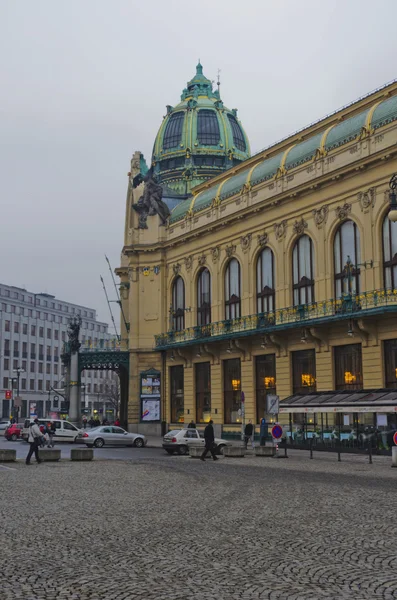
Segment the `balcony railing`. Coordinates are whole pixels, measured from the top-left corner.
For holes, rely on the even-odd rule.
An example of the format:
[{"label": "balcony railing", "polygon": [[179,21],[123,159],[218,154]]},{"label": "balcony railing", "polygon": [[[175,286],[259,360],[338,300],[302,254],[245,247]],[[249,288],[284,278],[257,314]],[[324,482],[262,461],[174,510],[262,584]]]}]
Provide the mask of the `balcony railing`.
[{"label": "balcony railing", "polygon": [[397,311],[397,289],[382,289],[358,294],[347,294],[340,298],[317,302],[280,309],[267,313],[259,313],[234,319],[216,322],[201,326],[195,326],[179,331],[172,331],[155,336],[155,346],[158,350],[177,345],[186,345],[214,340],[218,338],[225,339],[260,333],[264,334],[293,327],[319,324],[323,321],[334,321],[353,317],[358,318],[370,314],[379,314],[389,311]]}]

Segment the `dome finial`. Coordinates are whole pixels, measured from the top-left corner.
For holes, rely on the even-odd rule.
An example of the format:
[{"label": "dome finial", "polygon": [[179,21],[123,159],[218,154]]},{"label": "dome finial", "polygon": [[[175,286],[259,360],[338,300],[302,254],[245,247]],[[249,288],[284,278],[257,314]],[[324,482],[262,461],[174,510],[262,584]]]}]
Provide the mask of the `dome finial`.
[{"label": "dome finial", "polygon": [[196,67],[196,74],[198,75],[202,75],[203,71],[203,68],[200,61],[200,59],[199,57],[198,63]]}]

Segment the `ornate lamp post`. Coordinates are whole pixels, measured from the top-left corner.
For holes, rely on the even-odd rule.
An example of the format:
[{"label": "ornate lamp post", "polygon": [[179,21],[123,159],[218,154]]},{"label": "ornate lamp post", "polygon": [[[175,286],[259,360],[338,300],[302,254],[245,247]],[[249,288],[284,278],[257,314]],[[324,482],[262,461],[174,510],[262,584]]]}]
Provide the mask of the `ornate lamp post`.
[{"label": "ornate lamp post", "polygon": [[397,222],[397,198],[396,194],[397,186],[397,174],[394,174],[391,178],[389,184],[390,191],[389,194],[390,207],[388,217],[392,222]]}]

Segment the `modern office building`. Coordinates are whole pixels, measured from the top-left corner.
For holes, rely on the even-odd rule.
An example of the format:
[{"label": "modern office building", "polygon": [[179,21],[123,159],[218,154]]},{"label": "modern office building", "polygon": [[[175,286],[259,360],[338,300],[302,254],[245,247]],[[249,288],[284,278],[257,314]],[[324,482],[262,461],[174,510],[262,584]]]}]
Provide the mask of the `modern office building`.
[{"label": "modern office building", "polygon": [[[112,338],[108,331],[108,324],[97,321],[95,309],[57,299],[52,295],[45,293],[36,294],[21,288],[0,284],[0,383],[2,391],[0,397],[0,414],[2,419],[10,418],[13,401],[20,405],[17,417],[23,418],[34,412],[39,416],[47,416],[50,412],[61,414],[65,408],[62,395],[53,390],[63,389],[63,368],[61,358],[63,344],[66,340],[69,317],[80,316],[82,321],[80,340],[83,345],[98,345],[102,339],[105,343]],[[82,374],[81,382],[82,406],[89,416],[95,411],[101,416],[112,409],[107,405],[104,396],[107,388],[116,384],[115,375],[104,371],[87,371]],[[19,394],[20,402],[16,399]]]}]

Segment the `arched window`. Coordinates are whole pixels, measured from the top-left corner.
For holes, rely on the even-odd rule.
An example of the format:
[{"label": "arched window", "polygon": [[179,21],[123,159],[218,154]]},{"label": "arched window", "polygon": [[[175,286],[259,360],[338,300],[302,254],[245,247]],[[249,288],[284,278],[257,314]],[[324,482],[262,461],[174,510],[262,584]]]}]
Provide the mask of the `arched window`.
[{"label": "arched window", "polygon": [[265,313],[274,311],[275,307],[274,275],[274,259],[272,250],[267,247],[263,249],[258,258],[257,265],[257,313]]},{"label": "arched window", "polygon": [[220,141],[220,133],[217,115],[214,110],[209,110],[205,109],[198,112],[197,129],[197,135],[199,143],[203,145],[217,145]]},{"label": "arched window", "polygon": [[171,115],[167,124],[166,127],[163,140],[163,148],[166,149],[173,148],[178,146],[181,140],[185,113],[181,111]]},{"label": "arched window", "polygon": [[383,256],[384,278],[384,287],[395,289],[397,285],[397,222],[392,222],[386,214],[383,225]]},{"label": "arched window", "polygon": [[359,293],[360,289],[360,268],[357,266],[360,262],[360,239],[359,232],[356,225],[353,221],[349,220],[343,223],[339,228],[336,233],[334,241],[334,258],[335,280],[335,298],[340,298],[343,294],[352,293]]},{"label": "arched window", "polygon": [[293,282],[294,304],[295,306],[314,302],[314,283],[313,260],[313,246],[311,238],[307,235],[303,235],[296,241],[293,251]]},{"label": "arched window", "polygon": [[197,326],[206,325],[211,323],[211,278],[209,270],[207,268],[203,268],[199,274],[197,284]]},{"label": "arched window", "polygon": [[240,150],[244,152],[246,151],[246,143],[240,126],[236,119],[232,114],[227,114],[232,129],[234,145]]},{"label": "arched window", "polygon": [[240,304],[241,300],[240,293],[240,264],[236,259],[232,259],[228,264],[225,275],[225,319],[232,319],[240,317],[241,311]]},{"label": "arched window", "polygon": [[172,329],[175,331],[182,331],[185,327],[185,288],[183,278],[179,276],[174,280],[172,291]]}]

